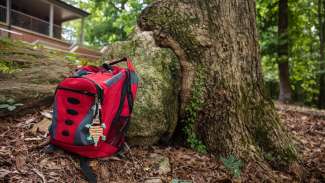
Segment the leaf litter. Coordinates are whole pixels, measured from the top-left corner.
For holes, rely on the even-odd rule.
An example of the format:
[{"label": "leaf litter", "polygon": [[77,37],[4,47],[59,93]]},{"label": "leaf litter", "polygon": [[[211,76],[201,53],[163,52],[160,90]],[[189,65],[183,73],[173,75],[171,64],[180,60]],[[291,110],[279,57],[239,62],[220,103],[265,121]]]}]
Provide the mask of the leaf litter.
[{"label": "leaf litter", "polygon": [[[240,177],[233,177],[231,172],[224,166],[222,161],[210,154],[200,154],[188,148],[182,147],[148,146],[150,147],[131,147],[131,150],[123,157],[111,157],[93,160],[90,165],[97,175],[100,182],[122,183],[141,182],[145,182],[149,183],[158,182],[188,183],[193,182],[197,183],[214,182],[260,182],[262,173],[256,172],[253,164],[248,163],[243,165],[241,172]],[[76,158],[60,150],[51,154],[46,154],[43,147],[48,143],[47,134],[47,130],[51,115],[48,109],[45,111],[29,114],[19,118],[11,118],[1,119],[0,134],[0,182],[44,182],[48,183],[61,182],[86,182],[79,168],[79,164]],[[307,173],[302,180],[304,182],[325,182],[325,112],[307,108],[292,106],[276,103],[280,117],[292,135],[298,150],[302,157],[302,163]],[[285,172],[276,172],[283,182],[297,182],[293,170]]]}]

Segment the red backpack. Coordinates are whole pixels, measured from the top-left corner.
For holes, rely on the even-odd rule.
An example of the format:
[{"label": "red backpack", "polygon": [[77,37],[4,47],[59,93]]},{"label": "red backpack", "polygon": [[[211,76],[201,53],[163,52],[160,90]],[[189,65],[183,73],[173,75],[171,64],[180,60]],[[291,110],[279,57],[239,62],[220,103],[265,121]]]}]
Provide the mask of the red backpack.
[{"label": "red backpack", "polygon": [[[138,78],[135,72],[130,59],[124,58],[109,64],[105,64],[101,67],[89,66],[82,67],[75,72],[74,76],[67,78],[60,82],[55,92],[52,123],[49,129],[50,142],[53,146],[58,147],[81,157],[80,161],[81,169],[90,182],[96,182],[96,178],[88,166],[87,158],[94,158],[110,156],[118,152],[125,140],[126,131],[130,121],[134,99],[136,94],[138,83]],[[127,69],[112,65],[123,61],[127,61]]]}]

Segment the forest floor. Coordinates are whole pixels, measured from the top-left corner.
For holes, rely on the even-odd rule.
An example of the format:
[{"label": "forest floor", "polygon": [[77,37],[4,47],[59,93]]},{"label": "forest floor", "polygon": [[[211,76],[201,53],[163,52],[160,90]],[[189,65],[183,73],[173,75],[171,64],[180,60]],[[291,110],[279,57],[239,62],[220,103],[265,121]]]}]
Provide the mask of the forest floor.
[{"label": "forest floor", "polygon": [[[212,155],[205,155],[199,154],[192,150],[182,147],[172,147],[153,146],[149,147],[131,147],[131,150],[126,154],[124,158],[118,157],[113,157],[91,161],[91,166],[95,171],[99,178],[99,182],[117,182],[121,183],[136,182],[158,183],[161,182],[185,183],[193,182],[197,183],[214,182],[259,182],[256,180],[262,180],[257,176],[263,176],[263,173],[256,172],[253,168],[248,165],[244,165],[241,171],[241,176],[237,178],[231,176],[231,172],[224,166],[222,161]],[[0,120],[0,182],[86,182],[83,177],[79,169],[79,165],[75,158],[61,151],[50,154],[44,153],[44,148],[42,144],[46,139],[46,134],[49,117],[47,112],[49,108],[39,110],[43,113],[37,111],[33,113],[14,119],[8,118]],[[301,163],[307,171],[307,175],[303,178],[303,182],[325,182],[325,111],[321,111],[309,108],[285,105],[276,103],[279,115],[289,131],[292,132],[294,139],[302,158]],[[283,182],[295,182],[299,181],[289,172],[275,172]]]}]

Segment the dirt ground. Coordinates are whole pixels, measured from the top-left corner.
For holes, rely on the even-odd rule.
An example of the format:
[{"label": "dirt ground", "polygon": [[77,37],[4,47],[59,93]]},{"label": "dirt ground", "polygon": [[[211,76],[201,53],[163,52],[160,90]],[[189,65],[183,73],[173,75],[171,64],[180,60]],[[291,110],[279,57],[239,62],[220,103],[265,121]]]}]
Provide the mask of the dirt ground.
[{"label": "dirt ground", "polygon": [[[91,165],[98,176],[100,182],[117,182],[121,183],[136,182],[158,183],[159,182],[186,183],[193,182],[197,183],[214,182],[259,182],[257,177],[263,175],[263,173],[256,172],[248,164],[243,166],[240,177],[233,177],[230,171],[225,167],[220,159],[208,154],[204,155],[199,154],[192,150],[182,147],[172,147],[153,146],[149,147],[131,147],[131,150],[123,157],[113,157],[92,161]],[[13,119],[0,119],[0,182],[86,182],[79,169],[79,165],[76,158],[61,151],[50,154],[45,153],[42,144],[46,139],[46,132],[48,121],[46,113],[35,112],[19,118]],[[299,181],[306,182],[325,182],[325,112],[308,108],[276,104],[280,117],[292,134],[301,156],[301,163],[308,173]],[[277,174],[283,182],[297,182],[298,180],[289,172],[277,172]],[[45,111],[49,109],[41,109],[41,111]]]}]

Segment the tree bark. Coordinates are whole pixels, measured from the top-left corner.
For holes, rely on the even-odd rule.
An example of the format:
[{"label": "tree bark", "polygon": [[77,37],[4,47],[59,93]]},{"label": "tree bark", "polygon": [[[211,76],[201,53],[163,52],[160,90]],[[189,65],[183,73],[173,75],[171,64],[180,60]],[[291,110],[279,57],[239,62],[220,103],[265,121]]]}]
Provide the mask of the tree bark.
[{"label": "tree bark", "polygon": [[281,0],[279,1],[278,26],[278,35],[279,39],[278,52],[278,67],[279,71],[280,89],[279,100],[282,102],[290,102],[292,99],[292,91],[290,85],[289,69],[288,54],[288,0]]},{"label": "tree bark", "polygon": [[194,132],[207,147],[209,151],[218,156],[227,156],[232,154],[242,159],[258,162],[264,169],[267,165],[264,160],[268,159],[270,164],[276,167],[280,165],[287,165],[297,158],[295,149],[288,134],[280,122],[271,100],[264,95],[264,84],[261,69],[256,23],[255,0],[250,0],[162,0],[152,4],[143,11],[138,20],[138,24],[143,31],[153,31],[156,43],[161,46],[171,48],[177,56],[181,65],[182,83],[180,95],[181,99],[181,115],[183,126],[193,124]]},{"label": "tree bark", "polygon": [[325,44],[324,40],[325,32],[325,17],[324,19],[325,11],[325,1],[323,0],[319,0],[318,3],[318,11],[319,29],[320,49],[320,57],[319,61],[320,65],[320,72],[321,70],[319,77],[319,88],[318,107],[321,109],[325,109],[325,51]]}]

